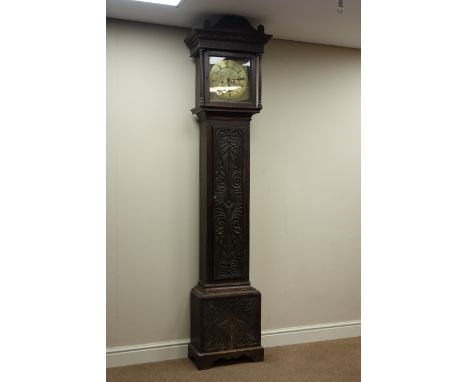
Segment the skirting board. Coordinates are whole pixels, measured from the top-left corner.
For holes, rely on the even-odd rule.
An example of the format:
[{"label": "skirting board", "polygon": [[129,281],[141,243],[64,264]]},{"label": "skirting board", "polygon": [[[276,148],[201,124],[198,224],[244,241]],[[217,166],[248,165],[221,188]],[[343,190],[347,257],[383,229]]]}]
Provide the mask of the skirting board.
[{"label": "skirting board", "polygon": [[[301,343],[322,341],[360,336],[361,326],[361,321],[348,321],[346,322],[340,322],[287,328],[268,330],[262,331],[262,347],[270,347],[297,344]],[[129,346],[108,348],[106,352],[107,368],[114,367],[176,359],[187,357],[189,339],[171,341]]]}]

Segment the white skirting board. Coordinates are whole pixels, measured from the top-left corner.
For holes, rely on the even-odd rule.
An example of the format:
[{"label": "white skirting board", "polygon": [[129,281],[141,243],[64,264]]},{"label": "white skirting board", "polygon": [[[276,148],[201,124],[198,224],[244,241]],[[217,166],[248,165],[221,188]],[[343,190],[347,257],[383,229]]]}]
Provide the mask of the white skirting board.
[{"label": "white skirting board", "polygon": [[[262,331],[262,346],[267,347],[271,347],[344,338],[360,336],[361,326],[361,321],[348,321],[341,322],[268,330]],[[189,339],[178,340],[120,347],[107,348],[107,367],[114,367],[176,359],[187,357],[187,351]]]}]

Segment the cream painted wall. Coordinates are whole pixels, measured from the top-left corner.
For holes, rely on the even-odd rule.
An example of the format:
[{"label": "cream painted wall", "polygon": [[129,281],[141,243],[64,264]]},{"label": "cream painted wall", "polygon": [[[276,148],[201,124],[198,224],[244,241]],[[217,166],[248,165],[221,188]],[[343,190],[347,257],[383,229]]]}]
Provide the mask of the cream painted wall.
[{"label": "cream painted wall", "polygon": [[[251,283],[262,292],[262,330],[360,319],[360,50],[272,40],[267,46],[264,57],[264,110],[251,121]],[[198,273],[198,124],[189,111],[194,105],[194,67],[183,41],[188,30],[146,24],[109,20],[107,30],[107,162],[108,172],[107,347],[120,346],[189,338],[189,291],[196,284]]]}]

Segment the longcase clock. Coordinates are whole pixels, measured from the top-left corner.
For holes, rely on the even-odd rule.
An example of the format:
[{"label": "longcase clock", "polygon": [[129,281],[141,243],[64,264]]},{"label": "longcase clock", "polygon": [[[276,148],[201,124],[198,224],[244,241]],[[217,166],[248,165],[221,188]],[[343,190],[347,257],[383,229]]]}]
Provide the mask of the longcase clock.
[{"label": "longcase clock", "polygon": [[200,370],[208,368],[218,359],[246,356],[255,361],[263,361],[264,353],[261,343],[261,293],[250,285],[249,276],[249,179],[250,121],[252,116],[261,111],[261,60],[265,44],[272,36],[264,33],[264,29],[261,25],[256,29],[244,18],[236,16],[224,16],[213,27],[206,21],[202,29],[193,29],[184,41],[196,63],[196,106],[191,110],[198,118],[200,129],[200,195],[199,282],[191,291],[191,341],[189,347],[189,356]]}]

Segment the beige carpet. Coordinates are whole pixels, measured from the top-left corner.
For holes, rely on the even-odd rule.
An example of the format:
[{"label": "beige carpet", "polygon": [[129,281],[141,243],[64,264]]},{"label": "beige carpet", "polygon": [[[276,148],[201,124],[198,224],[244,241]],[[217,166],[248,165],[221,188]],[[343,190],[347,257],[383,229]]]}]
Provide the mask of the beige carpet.
[{"label": "beige carpet", "polygon": [[190,359],[183,359],[107,369],[107,382],[200,382],[242,382],[246,381],[265,382],[349,382],[360,381],[360,337],[353,338],[269,348],[265,348],[265,361],[256,363],[250,362],[226,362],[216,365],[209,370],[198,371]]}]

